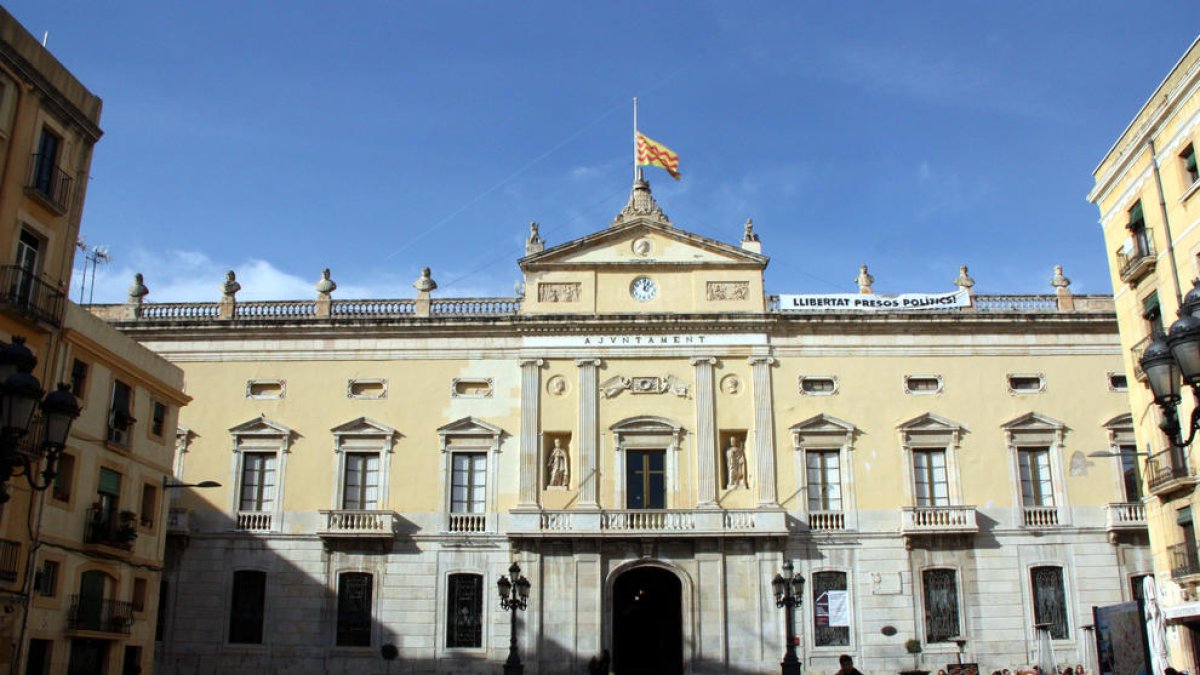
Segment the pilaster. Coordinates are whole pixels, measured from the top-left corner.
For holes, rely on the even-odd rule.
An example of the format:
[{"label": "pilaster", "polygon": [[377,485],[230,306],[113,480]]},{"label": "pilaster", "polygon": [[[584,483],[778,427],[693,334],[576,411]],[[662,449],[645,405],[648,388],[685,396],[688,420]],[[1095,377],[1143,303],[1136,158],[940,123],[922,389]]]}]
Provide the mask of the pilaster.
[{"label": "pilaster", "polygon": [[754,408],[754,451],[757,470],[757,488],[760,507],[777,507],[774,435],[774,426],[770,368],[775,362],[774,358],[767,356],[755,356],[748,359],[752,369],[752,381]]},{"label": "pilaster", "polygon": [[587,509],[598,509],[598,444],[599,440],[598,417],[598,369],[602,362],[600,359],[577,359],[575,362],[579,370],[579,440],[578,444],[580,463],[578,478],[579,490],[579,507]]},{"label": "pilaster", "polygon": [[518,508],[523,510],[538,507],[540,456],[539,448],[540,414],[540,370],[544,363],[543,359],[529,359],[520,361],[521,371],[521,415],[520,450],[520,476]]},{"label": "pilaster", "polygon": [[717,491],[716,456],[718,443],[715,420],[714,371],[716,359],[712,357],[697,357],[690,360],[695,370],[696,430],[697,464],[697,506],[701,508],[711,508],[716,506]]}]

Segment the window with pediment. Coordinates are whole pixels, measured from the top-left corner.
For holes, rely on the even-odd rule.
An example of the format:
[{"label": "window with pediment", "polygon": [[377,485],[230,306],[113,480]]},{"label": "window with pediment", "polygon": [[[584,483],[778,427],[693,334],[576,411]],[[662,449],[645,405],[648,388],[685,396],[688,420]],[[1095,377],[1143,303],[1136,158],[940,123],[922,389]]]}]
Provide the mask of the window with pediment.
[{"label": "window with pediment", "polygon": [[670,509],[674,496],[678,489],[678,455],[685,432],[681,426],[665,418],[649,416],[626,418],[610,427],[615,444],[617,476],[614,485],[616,492],[614,503],[629,509]]},{"label": "window with pediment", "polygon": [[1124,413],[1111,419],[1104,425],[1109,435],[1110,451],[1119,457],[1119,462],[1114,464],[1124,501],[1128,503],[1140,502],[1143,496],[1142,481],[1131,413]]},{"label": "window with pediment", "polygon": [[1003,425],[1013,473],[1014,502],[1018,507],[1017,523],[1025,527],[1052,527],[1066,524],[1069,513],[1067,509],[1063,461],[1065,426],[1062,422],[1036,413],[1027,413]]},{"label": "window with pediment", "polygon": [[493,531],[494,524],[491,520],[495,511],[497,456],[506,434],[501,428],[473,417],[466,417],[437,429],[441,442],[443,486],[443,509],[449,515],[447,531],[472,532]]},{"label": "window with pediment", "polygon": [[917,507],[941,507],[962,505],[961,483],[959,479],[958,458],[960,439],[964,429],[960,424],[928,412],[899,426],[901,446],[905,457],[904,461],[911,504]]},{"label": "window with pediment", "polygon": [[257,531],[275,531],[279,524],[286,473],[286,463],[292,437],[291,429],[264,417],[259,417],[230,429],[236,461],[235,466],[233,504],[238,529]]},{"label": "window with pediment", "polygon": [[393,428],[366,417],[361,417],[332,429],[339,481],[334,499],[337,508],[345,510],[377,510],[387,503],[391,458],[397,433]]},{"label": "window with pediment", "polygon": [[853,480],[851,454],[857,429],[853,424],[828,415],[817,415],[790,427],[796,458],[797,474],[800,478],[811,529],[846,529],[854,526],[846,521],[846,515],[853,512],[853,496],[851,488]]}]

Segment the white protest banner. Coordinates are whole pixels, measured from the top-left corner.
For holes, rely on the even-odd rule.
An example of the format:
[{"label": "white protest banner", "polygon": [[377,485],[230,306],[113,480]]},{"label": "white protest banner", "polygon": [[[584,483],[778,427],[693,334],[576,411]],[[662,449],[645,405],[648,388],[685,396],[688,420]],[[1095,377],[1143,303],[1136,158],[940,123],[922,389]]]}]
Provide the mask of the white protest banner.
[{"label": "white protest banner", "polygon": [[895,295],[855,294],[830,294],[780,295],[780,310],[796,312],[831,311],[920,311],[954,309],[971,306],[969,294],[964,288],[958,291],[943,293],[914,293]]}]

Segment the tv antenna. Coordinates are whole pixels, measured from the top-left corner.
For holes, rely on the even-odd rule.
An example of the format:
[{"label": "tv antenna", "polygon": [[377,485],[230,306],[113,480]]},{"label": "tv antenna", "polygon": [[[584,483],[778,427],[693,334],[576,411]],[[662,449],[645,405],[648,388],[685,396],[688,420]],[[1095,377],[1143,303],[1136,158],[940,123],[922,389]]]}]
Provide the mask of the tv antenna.
[{"label": "tv antenna", "polygon": [[[85,261],[83,267],[81,278],[80,297],[79,304],[92,304],[94,297],[94,288],[97,266],[102,263],[107,264],[111,259],[106,245],[90,246],[80,238],[76,244],[77,248],[84,252]],[[91,268],[91,278],[90,287],[88,283],[88,271],[89,263]],[[87,303],[84,302],[84,292],[86,287],[88,294]]]}]

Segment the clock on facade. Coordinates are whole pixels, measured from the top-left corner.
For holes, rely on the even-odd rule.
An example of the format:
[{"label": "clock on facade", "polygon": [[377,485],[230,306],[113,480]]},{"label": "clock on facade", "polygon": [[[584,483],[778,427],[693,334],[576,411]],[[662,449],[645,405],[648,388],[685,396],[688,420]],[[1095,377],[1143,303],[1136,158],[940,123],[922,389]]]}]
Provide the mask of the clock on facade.
[{"label": "clock on facade", "polygon": [[651,300],[655,297],[657,290],[657,285],[651,278],[644,276],[639,276],[632,281],[630,288],[630,292],[633,298],[643,302]]}]

